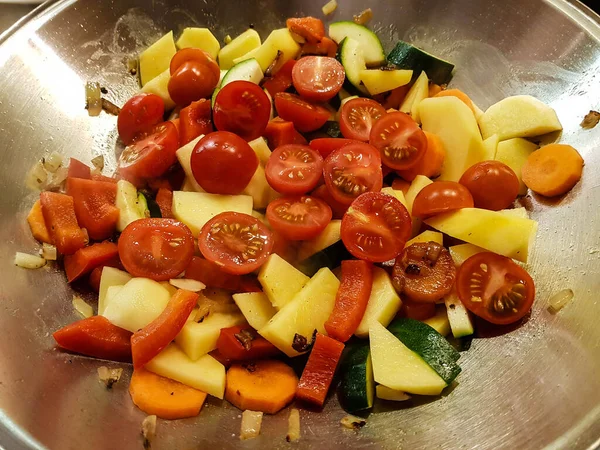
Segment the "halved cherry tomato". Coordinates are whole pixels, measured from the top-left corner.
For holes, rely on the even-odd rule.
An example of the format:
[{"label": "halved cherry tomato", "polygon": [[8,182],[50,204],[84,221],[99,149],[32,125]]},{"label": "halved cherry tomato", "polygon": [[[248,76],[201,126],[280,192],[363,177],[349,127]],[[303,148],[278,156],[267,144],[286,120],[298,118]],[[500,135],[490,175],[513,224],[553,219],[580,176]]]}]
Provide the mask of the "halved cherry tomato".
[{"label": "halved cherry tomato", "polygon": [[271,202],[268,206],[266,212],[267,219],[272,228],[279,233],[285,238],[291,240],[306,240],[314,238],[324,230],[331,220],[332,216],[331,208],[323,201],[314,197],[306,196],[293,196],[279,198]]},{"label": "halved cherry tomato", "polygon": [[345,205],[340,203],[335,200],[325,185],[321,185],[311,193],[312,196],[322,200],[329,205],[332,210],[333,215],[332,219],[341,219],[348,209],[349,205]]},{"label": "halved cherry tomato", "polygon": [[457,294],[467,309],[488,322],[501,325],[509,324],[517,321],[526,315],[531,309],[535,296],[535,286],[532,278],[525,270],[509,258],[489,252],[483,252],[468,258],[459,268],[456,281]]},{"label": "halved cherry tomato", "polygon": [[381,104],[373,100],[365,98],[356,98],[347,102],[342,106],[340,116],[340,130],[345,138],[368,142],[371,130],[375,123],[386,115],[386,111]]},{"label": "halved cherry tomato", "polygon": [[308,146],[304,145],[299,145],[291,144],[277,147],[270,156],[265,168],[265,172],[266,178],[270,186],[278,192],[287,195],[299,195],[304,194],[315,188],[319,181],[322,175],[323,165],[323,158],[319,153]]},{"label": "halved cherry tomato", "polygon": [[262,86],[273,98],[278,92],[283,92],[290,88],[293,83],[292,76],[292,72],[294,67],[297,61],[293,59],[288,61],[271,77],[266,79],[262,85]]},{"label": "halved cherry tomato", "polygon": [[234,81],[223,87],[217,95],[213,109],[213,120],[216,128],[221,131],[230,131],[248,141],[254,140],[262,135],[269,121],[271,108],[271,102],[264,91],[256,84],[246,81]]},{"label": "halved cherry tomato", "polygon": [[234,195],[240,193],[248,185],[258,166],[259,162],[255,153],[245,140],[232,133],[224,131],[217,131],[204,136],[196,145],[191,156],[191,167],[195,179],[201,187],[209,193]]},{"label": "halved cherry tomato", "polygon": [[337,138],[317,138],[310,141],[309,146],[320,153],[323,158],[327,158],[332,152],[349,144],[359,142],[351,139]]},{"label": "halved cherry tomato", "polygon": [[134,276],[150,278],[157,281],[164,281],[174,278],[184,271],[189,264],[194,253],[194,242],[192,233],[186,225],[173,219],[148,218],[136,220],[127,226],[119,237],[118,246],[120,259],[127,271]]},{"label": "halved cherry tomato", "polygon": [[293,94],[282,92],[275,95],[275,106],[280,117],[285,120],[293,122],[296,129],[301,132],[309,132],[314,131],[320,128],[326,123],[330,116],[330,112],[322,106],[316,105],[302,99],[298,96]]},{"label": "halved cherry tomato", "polygon": [[206,259],[218,265],[225,272],[238,275],[251,273],[261,266],[272,252],[274,242],[271,231],[259,220],[250,215],[234,212],[224,212],[211,219],[203,226],[198,241],[200,251]]},{"label": "halved cherry tomato", "polygon": [[519,180],[514,171],[507,165],[499,161],[483,161],[472,166],[466,170],[459,181],[459,183],[467,188],[472,195],[475,207],[496,211],[507,208],[511,205],[516,198],[519,192]]},{"label": "halved cherry tomato", "polygon": [[363,143],[354,143],[345,146],[331,153],[325,161],[323,172],[326,186],[336,201],[348,205],[360,195],[366,192],[377,192],[381,190],[383,183],[383,179],[379,152],[369,144]]},{"label": "halved cherry tomato", "polygon": [[201,135],[205,135],[213,131],[211,116],[212,109],[210,100],[202,99],[192,103],[180,111],[180,146],[185,145]]},{"label": "halved cherry tomato", "polygon": [[172,59],[170,65],[170,71],[171,77],[168,84],[168,91],[173,101],[180,106],[184,106],[201,99],[209,97],[213,92],[219,81],[220,77],[220,70],[218,65],[210,55],[202,50],[194,48],[186,48],[177,52]]},{"label": "halved cherry tomato", "polygon": [[452,258],[447,249],[435,242],[413,244],[406,248],[397,259],[393,271],[393,286],[399,293],[403,293],[412,300],[416,302],[428,302],[433,303],[447,295],[452,289],[456,275],[456,269]]},{"label": "halved cherry tomato", "polygon": [[264,137],[267,139],[269,147],[273,150],[282,145],[291,144],[307,145],[307,141],[294,127],[293,123],[289,121],[285,121],[280,118],[275,118],[269,122],[264,132]]},{"label": "halved cherry tomato", "polygon": [[465,208],[471,208],[474,206],[473,197],[467,188],[458,183],[450,181],[437,181],[422,189],[417,195],[413,203],[412,216],[424,219],[439,214]]},{"label": "halved cherry tomato", "polygon": [[402,203],[392,196],[377,192],[370,192],[361,195],[353,202],[342,220],[341,229],[341,237],[344,244],[350,253],[357,258],[372,262],[384,262],[393,259],[401,253],[412,231],[412,225],[410,215]]},{"label": "halved cherry tomato", "polygon": [[130,145],[124,149],[119,158],[119,166],[118,170],[121,175],[127,178],[157,178],[164,174],[176,161],[176,152],[178,148],[179,138],[176,127],[170,122],[163,122],[153,128],[149,134],[135,141]]},{"label": "halved cherry tomato", "polygon": [[371,130],[369,140],[371,144],[378,148],[381,153],[383,163],[394,170],[402,170],[410,168],[418,162],[425,154],[427,147],[427,139],[424,133],[415,121],[408,115],[402,112],[394,112],[388,114],[376,123]]},{"label": "halved cherry tomato", "polygon": [[164,110],[164,101],[158,95],[152,94],[142,93],[134,96],[126,102],[118,116],[117,123],[117,127],[119,135],[123,142],[127,145],[131,144],[138,135],[146,132],[163,120]]},{"label": "halved cherry tomato", "polygon": [[341,89],[345,79],[345,70],[341,63],[334,58],[323,56],[307,56],[300,59],[295,65],[292,72],[293,83],[295,88],[301,96],[311,101],[318,102],[327,102],[336,95]]}]

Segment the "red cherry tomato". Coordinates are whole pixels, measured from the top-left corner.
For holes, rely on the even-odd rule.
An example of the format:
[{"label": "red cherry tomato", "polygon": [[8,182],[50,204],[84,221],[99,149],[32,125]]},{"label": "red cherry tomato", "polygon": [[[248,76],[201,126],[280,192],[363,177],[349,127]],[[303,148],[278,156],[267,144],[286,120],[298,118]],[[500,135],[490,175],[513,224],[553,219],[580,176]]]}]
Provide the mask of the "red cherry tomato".
[{"label": "red cherry tomato", "polygon": [[471,257],[462,264],[457,273],[456,286],[458,296],[467,309],[488,322],[501,325],[509,324],[517,321],[526,315],[531,309],[535,296],[535,287],[531,276],[522,268],[509,258],[489,252],[482,252]]},{"label": "red cherry tomato", "polygon": [[410,168],[419,162],[424,156],[427,149],[427,138],[416,122],[407,114],[400,112],[394,112],[387,115],[377,122],[371,130],[370,135],[369,142],[381,151],[382,160],[385,165],[395,170],[402,170]]},{"label": "red cherry tomato", "polygon": [[308,56],[300,59],[293,68],[292,73],[293,85],[300,95],[308,100],[316,102],[327,102],[336,95],[341,89],[345,79],[345,70],[341,63],[334,58],[322,56]]},{"label": "red cherry tomato", "polygon": [[191,48],[186,48],[177,52],[172,59],[170,65],[170,71],[171,77],[168,84],[168,91],[173,101],[180,106],[185,106],[195,101],[208,97],[212,94],[218,83],[220,78],[220,69],[216,62],[203,50]]},{"label": "red cherry tomato", "polygon": [[171,122],[165,122],[155,126],[148,135],[143,136],[124,149],[119,158],[119,166],[118,170],[121,175],[126,178],[138,179],[149,178],[156,178],[162,176],[176,161],[176,152],[178,148],[179,140],[177,129]]},{"label": "red cherry tomato", "polygon": [[383,179],[379,152],[369,144],[361,143],[353,143],[332,152],[325,161],[323,172],[326,186],[336,201],[348,205],[360,195],[366,192],[375,192],[380,191],[383,184]]},{"label": "red cherry tomato", "polygon": [[334,220],[335,219],[341,219],[348,209],[349,205],[345,205],[338,202],[334,199],[325,185],[321,185],[311,193],[312,196],[318,198],[322,200],[329,205],[332,210]]},{"label": "red cherry tomato", "polygon": [[465,208],[471,208],[474,206],[473,197],[467,188],[458,183],[450,181],[438,181],[424,187],[417,195],[413,203],[412,216],[423,219],[439,214]]},{"label": "red cherry tomato", "polygon": [[273,97],[280,92],[284,92],[292,86],[292,72],[293,68],[297,61],[292,59],[288,61],[271,77],[265,79],[264,83],[262,83],[262,87]]},{"label": "red cherry tomato", "polygon": [[285,120],[293,122],[296,129],[301,132],[309,132],[314,131],[322,127],[328,120],[330,116],[330,112],[322,106],[316,105],[302,99],[298,95],[282,92],[275,95],[275,107],[280,117]]},{"label": "red cherry tomato", "polygon": [[234,195],[241,193],[251,180],[258,166],[259,162],[255,153],[245,140],[232,133],[224,131],[217,131],[204,136],[195,146],[191,156],[191,167],[195,179],[201,187],[209,193]]},{"label": "red cherry tomato", "polygon": [[200,250],[205,258],[221,267],[223,271],[231,274],[240,275],[252,272],[260,267],[272,252],[274,242],[271,231],[259,220],[249,215],[235,212],[224,212],[214,217],[203,226],[198,241]]},{"label": "red cherry tomato", "polygon": [[340,116],[340,130],[344,137],[365,142],[369,141],[370,133],[372,128],[376,122],[386,115],[386,111],[383,106],[374,100],[363,98],[356,98],[347,102],[342,106]]},{"label": "red cherry tomato", "polygon": [[307,193],[316,187],[322,175],[323,165],[323,159],[320,154],[311,148],[305,145],[288,144],[279,147],[275,149],[270,156],[265,168],[265,174],[269,185],[278,192],[288,195],[299,195]]},{"label": "red cherry tomato", "polygon": [[314,238],[322,232],[332,219],[332,209],[323,201],[314,197],[306,196],[291,196],[276,199],[269,204],[266,211],[266,216],[269,223],[274,230],[278,232],[285,238],[289,240],[306,240]]},{"label": "red cherry tomato", "polygon": [[520,186],[518,178],[513,170],[509,166],[498,161],[483,161],[472,166],[464,173],[459,181],[459,183],[467,188],[472,195],[475,207],[496,211],[507,208],[511,205],[518,195]]},{"label": "red cherry tomato", "polygon": [[393,259],[401,253],[412,231],[412,225],[410,215],[404,206],[394,197],[378,192],[371,192],[360,195],[352,204],[342,219],[341,230],[341,237],[344,244],[350,253],[357,258],[372,262],[385,262]]},{"label": "red cherry tomato", "polygon": [[264,91],[256,84],[246,81],[234,81],[223,87],[217,95],[213,109],[213,120],[217,129],[223,131],[229,131],[236,134],[249,142],[263,135],[269,121],[271,108],[271,102]]},{"label": "red cherry tomato", "polygon": [[146,132],[163,120],[164,110],[164,102],[159,95],[142,93],[134,96],[126,102],[118,116],[117,123],[117,127],[119,135],[123,142],[127,145],[131,144],[138,135]]},{"label": "red cherry tomato", "polygon": [[192,233],[186,225],[173,219],[148,218],[134,221],[125,228],[119,238],[118,244],[119,256],[124,267],[132,276],[150,278],[157,281],[165,281],[176,277],[186,269],[194,254],[194,242]]},{"label": "red cherry tomato", "polygon": [[327,158],[332,152],[349,144],[359,142],[351,139],[335,138],[317,138],[310,141],[309,146],[320,153],[323,158]]}]

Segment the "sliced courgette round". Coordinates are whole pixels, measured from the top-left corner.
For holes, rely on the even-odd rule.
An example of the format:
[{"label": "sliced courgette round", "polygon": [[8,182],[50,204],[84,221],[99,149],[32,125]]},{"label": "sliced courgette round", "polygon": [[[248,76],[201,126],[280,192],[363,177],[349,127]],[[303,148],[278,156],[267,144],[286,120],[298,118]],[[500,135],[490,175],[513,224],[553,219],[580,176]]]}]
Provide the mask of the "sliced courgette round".
[{"label": "sliced courgette round", "polygon": [[362,83],[361,79],[362,71],[366,69],[366,65],[363,52],[358,41],[348,37],[342,40],[338,48],[337,58],[342,64],[345,70],[347,80],[353,89],[358,91],[363,94],[368,95],[368,92]]},{"label": "sliced courgette round", "polygon": [[346,38],[351,38],[357,42],[363,53],[366,65],[373,66],[382,65],[385,61],[385,53],[382,45],[377,35],[366,27],[350,21],[333,22],[329,28],[329,35],[336,43],[340,44]]}]

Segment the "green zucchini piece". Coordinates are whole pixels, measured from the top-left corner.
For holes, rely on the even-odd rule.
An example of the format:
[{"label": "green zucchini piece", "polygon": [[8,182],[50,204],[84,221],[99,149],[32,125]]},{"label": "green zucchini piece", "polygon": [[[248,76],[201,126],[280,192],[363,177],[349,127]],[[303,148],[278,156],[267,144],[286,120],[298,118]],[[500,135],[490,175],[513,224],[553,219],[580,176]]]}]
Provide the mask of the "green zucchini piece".
[{"label": "green zucchini piece", "polygon": [[311,278],[320,268],[326,267],[332,270],[340,265],[341,261],[353,258],[346,248],[341,240],[339,240],[332,245],[304,260],[296,264],[296,268]]},{"label": "green zucchini piece", "polygon": [[413,77],[417,76],[424,70],[428,77],[433,83],[440,84],[448,83],[451,79],[454,65],[451,63],[428,53],[403,41],[399,41],[387,57],[388,62],[400,69],[409,69],[413,70]]},{"label": "green zucchini piece", "polygon": [[153,197],[148,194],[143,192],[139,192],[138,197],[138,203],[143,209],[147,210],[150,218],[162,218],[162,214],[160,208],[156,202]]},{"label": "green zucchini piece", "polygon": [[221,88],[234,81],[247,81],[258,84],[263,80],[263,73],[261,68],[256,59],[252,58],[240,62],[232,67],[226,72],[218,86],[213,93],[212,100],[213,106],[217,95]]},{"label": "green zucchini piece", "polygon": [[370,354],[370,347],[368,341],[361,341],[345,345],[346,349],[344,353],[340,367],[341,380],[339,385],[338,396],[341,405],[343,409],[350,413],[361,411],[372,408],[374,396],[374,386],[373,369]]},{"label": "green zucchini piece", "polygon": [[382,65],[385,61],[385,53],[380,40],[377,35],[366,27],[350,21],[339,21],[331,24],[329,28],[329,35],[335,42],[339,44],[346,38],[350,38],[357,42],[364,55],[365,63],[370,66]]},{"label": "green zucchini piece", "polygon": [[351,91],[358,91],[364,95],[368,95],[368,92],[362,83],[361,79],[362,71],[366,69],[366,64],[362,48],[360,46],[359,42],[351,38],[344,38],[339,45],[337,54],[337,58],[341,63],[343,65],[348,83],[345,83],[345,87]]}]

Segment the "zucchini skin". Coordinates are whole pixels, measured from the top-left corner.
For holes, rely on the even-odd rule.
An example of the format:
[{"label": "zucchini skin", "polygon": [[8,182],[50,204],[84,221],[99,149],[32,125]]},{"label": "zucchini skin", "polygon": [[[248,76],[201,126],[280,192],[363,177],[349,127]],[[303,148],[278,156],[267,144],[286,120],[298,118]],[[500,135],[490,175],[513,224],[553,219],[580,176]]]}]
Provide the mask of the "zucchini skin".
[{"label": "zucchini skin", "polygon": [[399,41],[387,57],[388,62],[400,69],[413,69],[413,77],[417,76],[424,70],[431,81],[436,84],[446,84],[451,80],[454,65],[451,63],[428,53],[403,41]]}]

